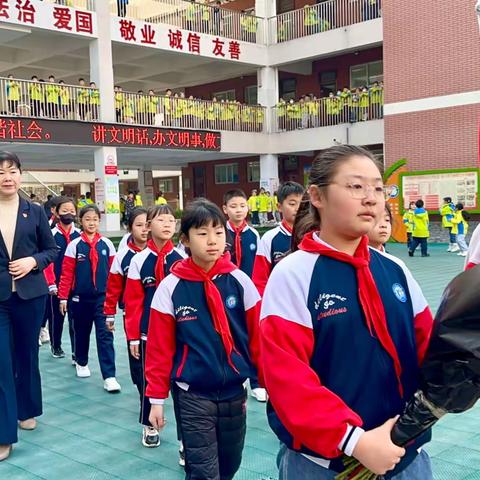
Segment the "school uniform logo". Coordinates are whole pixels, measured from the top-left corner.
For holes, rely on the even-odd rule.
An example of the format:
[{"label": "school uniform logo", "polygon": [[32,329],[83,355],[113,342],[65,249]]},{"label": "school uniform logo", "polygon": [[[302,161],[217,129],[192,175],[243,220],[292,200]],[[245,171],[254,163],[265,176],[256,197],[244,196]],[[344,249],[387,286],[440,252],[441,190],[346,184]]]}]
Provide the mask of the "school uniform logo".
[{"label": "school uniform logo", "polygon": [[251,251],[255,251],[257,247],[257,245],[255,243],[251,243],[250,245],[250,249]]},{"label": "school uniform logo", "polygon": [[78,253],[77,256],[77,262],[84,262],[86,259],[86,255],[82,254],[83,253]]},{"label": "school uniform logo", "polygon": [[342,305],[342,304],[347,301],[347,298],[337,294],[333,293],[320,293],[317,299],[314,303],[315,310],[320,310],[317,316],[317,320],[328,317],[333,316],[347,312],[348,308]]},{"label": "school uniform logo", "polygon": [[191,306],[180,306],[175,309],[175,314],[177,318],[177,322],[183,322],[196,320],[198,319],[198,315],[197,314],[198,310],[195,308]]},{"label": "school uniform logo", "polygon": [[395,296],[400,302],[405,303],[406,303],[407,299],[407,296],[405,290],[402,285],[396,283],[392,285],[392,290]]},{"label": "school uniform logo", "polygon": [[107,254],[107,250],[106,249],[102,249],[101,254],[104,256],[108,255]]},{"label": "school uniform logo", "polygon": [[238,301],[236,296],[235,295],[231,295],[227,297],[225,302],[228,309],[234,309],[237,305]]},{"label": "school uniform logo", "polygon": [[154,276],[147,276],[142,280],[142,284],[146,287],[155,287],[156,285],[156,280]]}]

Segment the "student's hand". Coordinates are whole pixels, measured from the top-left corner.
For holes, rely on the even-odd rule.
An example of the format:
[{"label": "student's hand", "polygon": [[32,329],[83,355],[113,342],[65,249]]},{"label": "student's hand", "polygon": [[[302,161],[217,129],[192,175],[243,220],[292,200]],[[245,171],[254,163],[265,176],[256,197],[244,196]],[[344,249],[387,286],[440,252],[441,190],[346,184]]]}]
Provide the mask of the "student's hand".
[{"label": "student's hand", "polygon": [[353,452],[353,456],[364,466],[377,475],[383,475],[387,472],[394,469],[401,459],[405,454],[405,449],[397,446],[391,441],[391,431],[399,416],[388,420],[381,426],[366,432],[361,436]]},{"label": "student's hand", "polygon": [[37,261],[32,257],[26,257],[9,262],[9,273],[13,276],[14,280],[18,280],[24,277],[29,273],[35,268],[37,267]]},{"label": "student's hand", "polygon": [[166,421],[164,415],[164,405],[152,404],[151,407],[150,415],[149,416],[149,420],[153,427],[160,431],[165,427]]},{"label": "student's hand", "polygon": [[130,344],[129,346],[131,355],[136,359],[138,360],[140,357],[140,348],[139,344]]},{"label": "student's hand", "polygon": [[57,289],[56,285],[51,285],[53,286],[49,286],[49,295],[53,296],[57,296],[58,294],[58,287]]},{"label": "student's hand", "polygon": [[115,321],[114,317],[107,317],[106,320],[106,326],[108,331],[110,332],[114,332],[115,330]]},{"label": "student's hand", "polygon": [[63,300],[61,300],[59,304],[59,308],[60,312],[64,317],[67,312],[67,301]]}]

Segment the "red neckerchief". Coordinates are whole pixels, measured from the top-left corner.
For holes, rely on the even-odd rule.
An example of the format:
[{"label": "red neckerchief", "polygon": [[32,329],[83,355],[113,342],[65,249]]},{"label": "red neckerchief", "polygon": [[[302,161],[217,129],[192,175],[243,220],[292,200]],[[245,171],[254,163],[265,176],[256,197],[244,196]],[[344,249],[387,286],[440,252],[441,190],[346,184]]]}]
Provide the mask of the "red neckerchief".
[{"label": "red neckerchief", "polygon": [[142,251],[143,249],[139,247],[131,240],[127,243],[127,247],[131,250],[137,253]]},{"label": "red neckerchief", "polygon": [[164,265],[166,256],[174,249],[174,243],[169,239],[160,251],[154,242],[151,238],[147,243],[147,247],[155,253],[157,254],[157,259],[155,267],[155,273],[156,285],[158,286],[159,284],[165,277]]},{"label": "red neckerchief", "polygon": [[293,227],[289,227],[291,226],[287,224],[285,220],[282,220],[281,225],[285,230],[291,234],[292,234],[293,229],[291,228]]},{"label": "red neckerchief", "polygon": [[228,225],[235,235],[234,242],[235,254],[236,264],[239,268],[241,264],[242,255],[241,240],[241,235],[244,229],[247,225],[247,222],[244,220],[242,224],[238,228],[229,221],[228,220]]},{"label": "red neckerchief", "polygon": [[98,243],[102,236],[97,232],[91,241],[83,231],[81,235],[82,240],[90,247],[89,257],[92,269],[92,278],[94,287],[96,288],[96,274],[99,258],[97,248],[96,248]]},{"label": "red neckerchief", "polygon": [[73,226],[70,227],[69,231],[65,230],[61,224],[59,222],[56,226],[58,230],[65,238],[67,245],[70,243],[71,239],[71,234],[72,234],[74,230]]},{"label": "red neckerchief", "polygon": [[223,306],[224,302],[218,289],[212,280],[217,275],[230,273],[237,268],[231,261],[228,251],[218,259],[214,266],[207,272],[194,263],[191,257],[175,263],[171,268],[171,272],[178,277],[186,280],[203,282],[206,299],[209,311],[213,320],[214,328],[221,338],[225,350],[227,354],[227,359],[229,364],[234,371],[238,373],[238,370],[232,362],[231,355],[235,348],[233,339],[227,317]]},{"label": "red neckerchief", "polygon": [[402,369],[397,350],[388,330],[384,307],[380,295],[369,267],[370,259],[370,254],[368,246],[368,236],[363,236],[360,243],[353,256],[347,254],[333,249],[317,241],[313,238],[314,232],[309,232],[303,238],[299,246],[301,250],[327,256],[342,262],[350,264],[355,268],[357,273],[358,291],[361,306],[366,319],[367,326],[371,335],[375,332],[382,346],[391,357],[393,361],[398,383],[400,394],[403,398],[403,386],[401,382]]}]

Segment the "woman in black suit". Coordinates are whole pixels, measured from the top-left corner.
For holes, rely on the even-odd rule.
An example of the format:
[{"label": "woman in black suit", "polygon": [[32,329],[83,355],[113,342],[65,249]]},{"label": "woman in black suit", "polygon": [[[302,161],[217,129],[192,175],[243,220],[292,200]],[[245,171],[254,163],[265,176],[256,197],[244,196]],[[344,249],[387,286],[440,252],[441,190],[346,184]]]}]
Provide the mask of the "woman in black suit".
[{"label": "woman in black suit", "polygon": [[33,430],[36,426],[36,417],[42,414],[41,384],[38,360],[38,337],[43,318],[48,290],[43,271],[57,256],[57,247],[51,232],[44,210],[39,206],[21,198],[18,193],[21,181],[21,163],[15,154],[0,151],[0,461],[8,458],[12,449],[12,444],[17,442],[17,425],[26,430]]}]

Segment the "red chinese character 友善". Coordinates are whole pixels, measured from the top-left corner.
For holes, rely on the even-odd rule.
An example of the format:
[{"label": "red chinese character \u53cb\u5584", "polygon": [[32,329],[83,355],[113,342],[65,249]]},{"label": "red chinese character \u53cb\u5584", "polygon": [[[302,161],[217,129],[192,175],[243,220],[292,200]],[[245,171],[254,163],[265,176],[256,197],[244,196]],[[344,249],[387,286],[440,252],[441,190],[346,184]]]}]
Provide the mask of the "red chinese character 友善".
[{"label": "red chinese character \u53cb\u5584", "polygon": [[43,140],[42,134],[43,132],[43,128],[39,126],[37,122],[35,121],[31,121],[31,122],[27,128],[27,138],[30,140]]},{"label": "red chinese character \u53cb\u5584", "polygon": [[186,131],[184,132],[178,132],[178,144],[180,147],[184,147],[189,148],[190,146],[190,132]]},{"label": "red chinese character \u53cb\u5584", "polygon": [[25,139],[27,138],[24,133],[24,126],[21,120],[9,120],[7,124],[7,132],[8,138],[12,140]]},{"label": "red chinese character \u53cb\u5584", "polygon": [[4,18],[9,19],[9,11],[8,13],[9,8],[8,4],[8,0],[0,0],[0,18]]},{"label": "red chinese character \u53cb\u5584", "polygon": [[141,30],[142,37],[141,42],[141,43],[146,44],[155,45],[155,41],[154,39],[156,32],[150,24],[145,24]]},{"label": "red chinese character \u53cb\u5584", "polygon": [[114,127],[111,127],[107,129],[107,133],[110,134],[111,138],[108,139],[107,143],[110,144],[116,143],[121,144],[122,142],[119,137],[119,135],[121,132],[122,131],[118,128]]},{"label": "red chinese character \u53cb\u5584", "polygon": [[6,122],[5,120],[0,119],[0,139],[6,139],[6,126],[7,128]]},{"label": "red chinese character \u53cb\u5584", "polygon": [[200,37],[198,34],[190,32],[187,38],[188,45],[189,49],[189,52],[194,53],[200,54]]},{"label": "red chinese character \u53cb\u5584", "polygon": [[146,128],[137,128],[136,131],[136,145],[149,145],[150,141],[148,129]]},{"label": "red chinese character \u53cb\u5584", "polygon": [[127,144],[129,143],[133,145],[135,144],[135,128],[131,127],[125,128],[124,126],[121,131],[122,135],[122,142],[123,144]]},{"label": "red chinese character \u53cb\u5584", "polygon": [[119,25],[120,23],[120,33],[122,38],[127,41],[132,41],[130,40],[136,41],[135,32],[136,27],[131,20],[120,20]]},{"label": "red chinese character \u53cb\u5584", "polygon": [[190,139],[190,145],[195,148],[201,147],[203,148],[204,147],[204,143],[202,140],[201,135],[197,132],[193,132]]},{"label": "red chinese character \u53cb\u5584", "polygon": [[93,128],[92,133],[92,137],[95,144],[105,144],[106,142],[106,135],[107,131],[105,126],[103,125],[94,125]]},{"label": "red chinese character \u53cb\u5584", "polygon": [[230,58],[232,59],[239,60],[240,54],[241,52],[239,43],[235,41],[230,41],[229,44],[229,50]]},{"label": "red chinese character \u53cb\u5584", "polygon": [[217,139],[219,139],[219,135],[215,133],[209,132],[208,131],[205,135],[205,142],[204,147],[207,149],[212,150],[216,150],[220,147],[217,144]]},{"label": "red chinese character \u53cb\u5584", "polygon": [[85,12],[77,10],[75,11],[76,31],[78,33],[84,33],[93,34],[93,27],[92,14],[89,12]]},{"label": "red chinese character \u53cb\u5584", "polygon": [[54,7],[53,12],[53,16],[55,20],[54,27],[71,31],[72,27],[70,24],[72,18],[70,10],[68,8],[60,7]]},{"label": "red chinese character \u53cb\u5584", "polygon": [[177,135],[179,133],[172,130],[169,130],[167,133],[168,140],[169,142],[167,145],[167,147],[173,146],[174,147],[178,147],[178,145],[175,141],[175,138]]},{"label": "red chinese character \u53cb\u5584", "polygon": [[225,55],[223,51],[223,47],[225,44],[225,42],[221,41],[218,37],[212,40],[212,41],[214,45],[213,54],[216,56],[220,56],[225,57]]},{"label": "red chinese character \u53cb\u5584", "polygon": [[169,44],[170,48],[174,48],[176,49],[183,50],[182,39],[182,33],[180,30],[176,30],[175,32],[170,29],[168,34],[169,38]]},{"label": "red chinese character \u53cb\u5584", "polygon": [[31,4],[30,0],[17,0],[16,7],[18,10],[18,21],[25,23],[29,23],[34,24],[35,22],[35,15],[36,11],[35,6]]},{"label": "red chinese character \u53cb\u5584", "polygon": [[155,130],[153,137],[150,141],[150,145],[154,146],[156,145],[161,146],[165,143],[165,139],[164,135],[159,129]]}]

